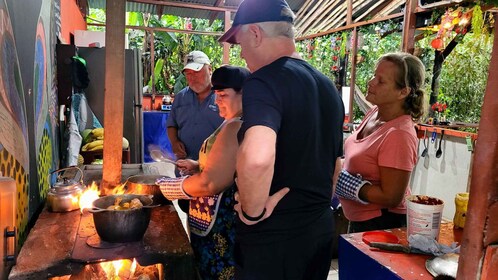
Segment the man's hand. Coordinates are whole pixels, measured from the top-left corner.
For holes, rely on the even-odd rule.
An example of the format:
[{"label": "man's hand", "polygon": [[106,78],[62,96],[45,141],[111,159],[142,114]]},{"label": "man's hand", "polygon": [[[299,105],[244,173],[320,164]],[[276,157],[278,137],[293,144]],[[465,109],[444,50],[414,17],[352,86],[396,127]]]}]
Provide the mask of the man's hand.
[{"label": "man's hand", "polygon": [[172,143],[172,149],[177,159],[182,159],[186,158],[187,155],[185,146],[183,142],[179,141],[174,141],[176,142]]},{"label": "man's hand", "polygon": [[237,202],[234,206],[235,211],[237,212],[239,217],[245,224],[249,225],[253,225],[259,223],[259,222],[264,220],[270,216],[278,203],[290,190],[290,188],[286,187],[277,192],[271,196],[269,196],[266,202],[265,207],[266,211],[262,218],[256,221],[250,221],[245,218],[242,212],[241,204],[239,202],[239,195],[237,191],[234,196],[234,197]]}]

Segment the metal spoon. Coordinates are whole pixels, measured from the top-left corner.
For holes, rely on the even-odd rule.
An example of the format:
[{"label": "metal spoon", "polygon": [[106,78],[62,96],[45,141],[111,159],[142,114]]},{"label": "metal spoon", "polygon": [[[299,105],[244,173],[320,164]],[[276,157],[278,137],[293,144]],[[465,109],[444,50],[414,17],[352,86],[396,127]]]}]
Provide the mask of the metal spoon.
[{"label": "metal spoon", "polygon": [[167,154],[158,147],[154,146],[149,146],[149,153],[152,159],[157,162],[166,162],[174,164],[176,166],[177,162],[169,158]]},{"label": "metal spoon", "polygon": [[439,143],[439,147],[437,151],[436,152],[436,158],[440,158],[442,155],[442,142],[444,135],[444,130],[441,130],[441,135]]},{"label": "metal spoon", "polygon": [[427,147],[429,140],[429,138],[427,136],[427,130],[425,130],[424,135],[423,141],[424,147],[424,149],[421,154],[421,157],[423,157],[427,156],[428,150],[428,145]]}]

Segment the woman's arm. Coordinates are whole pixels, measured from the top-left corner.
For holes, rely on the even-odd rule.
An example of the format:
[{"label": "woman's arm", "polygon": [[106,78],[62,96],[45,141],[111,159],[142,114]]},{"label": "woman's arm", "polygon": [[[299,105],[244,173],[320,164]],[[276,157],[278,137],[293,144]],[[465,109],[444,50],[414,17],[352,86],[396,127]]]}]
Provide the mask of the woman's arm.
[{"label": "woman's arm", "polygon": [[360,189],[359,196],[360,199],[368,202],[382,205],[386,207],[396,207],[401,203],[410,179],[411,172],[394,168],[380,167],[380,184],[365,185]]},{"label": "woman's arm", "polygon": [[234,180],[236,157],[238,146],[237,133],[241,125],[241,121],[235,121],[225,124],[224,126],[218,134],[216,140],[213,144],[202,172],[198,173],[187,178],[183,183],[183,188],[185,192],[191,196],[197,197],[214,195],[221,192],[232,184]]}]

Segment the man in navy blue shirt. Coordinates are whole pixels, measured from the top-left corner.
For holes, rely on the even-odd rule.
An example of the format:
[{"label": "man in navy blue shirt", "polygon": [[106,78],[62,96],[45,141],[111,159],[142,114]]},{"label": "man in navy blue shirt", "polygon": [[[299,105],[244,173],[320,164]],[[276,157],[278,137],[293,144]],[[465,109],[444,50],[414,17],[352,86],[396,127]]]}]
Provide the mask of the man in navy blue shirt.
[{"label": "man in navy blue shirt", "polygon": [[175,156],[179,159],[187,158],[197,160],[200,148],[204,140],[221,124],[223,120],[219,115],[214,93],[211,89],[211,78],[212,70],[209,59],[206,54],[200,51],[193,51],[188,54],[183,72],[187,80],[188,86],[176,94],[169,117],[167,121],[167,132]]},{"label": "man in navy blue shirt", "polygon": [[[173,102],[171,111],[167,120],[167,133],[174,153],[177,159],[183,159],[187,158],[198,161],[199,151],[204,140],[210,136],[221,124],[224,120],[219,115],[214,93],[211,89],[211,79],[212,69],[210,64],[210,60],[204,52],[200,51],[192,51],[187,56],[183,72],[186,77],[188,86],[176,94]],[[178,203],[181,209],[187,213],[189,204],[187,200],[180,200]]]}]

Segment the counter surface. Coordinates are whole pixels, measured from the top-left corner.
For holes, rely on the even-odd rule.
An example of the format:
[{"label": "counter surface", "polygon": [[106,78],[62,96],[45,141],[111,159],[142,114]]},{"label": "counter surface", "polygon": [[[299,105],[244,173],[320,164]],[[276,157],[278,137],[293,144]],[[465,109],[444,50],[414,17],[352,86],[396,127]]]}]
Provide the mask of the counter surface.
[{"label": "counter surface", "polygon": [[[351,234],[344,234],[339,237],[339,279],[377,279],[381,280],[392,279],[407,279],[416,280],[433,279],[432,275],[425,269],[425,262],[432,256],[419,254],[409,254],[398,252],[385,251],[370,247],[362,241],[362,237],[363,233],[355,233]],[[449,245],[453,242],[460,243],[463,229],[453,229],[453,223],[443,223],[441,227],[439,243]],[[386,230],[396,235],[400,240],[400,244],[408,245],[406,234],[406,228],[397,228],[399,229]]]}]

